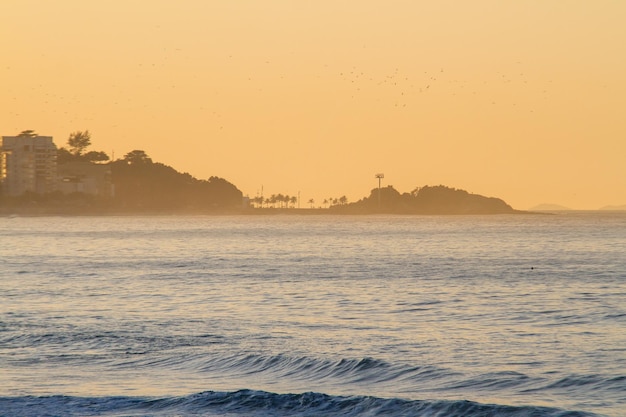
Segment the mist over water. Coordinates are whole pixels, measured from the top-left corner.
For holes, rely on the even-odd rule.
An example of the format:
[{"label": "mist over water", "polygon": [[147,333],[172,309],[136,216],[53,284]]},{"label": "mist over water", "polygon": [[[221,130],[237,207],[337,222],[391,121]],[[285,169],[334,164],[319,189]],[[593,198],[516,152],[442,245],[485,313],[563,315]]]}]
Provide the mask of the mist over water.
[{"label": "mist over water", "polygon": [[626,403],[626,219],[625,213],[572,213],[553,215],[454,216],[262,216],[66,217],[0,218],[0,411],[0,415],[71,415],[364,415],[377,412],[394,415],[579,415],[575,411],[611,416],[625,415]]}]

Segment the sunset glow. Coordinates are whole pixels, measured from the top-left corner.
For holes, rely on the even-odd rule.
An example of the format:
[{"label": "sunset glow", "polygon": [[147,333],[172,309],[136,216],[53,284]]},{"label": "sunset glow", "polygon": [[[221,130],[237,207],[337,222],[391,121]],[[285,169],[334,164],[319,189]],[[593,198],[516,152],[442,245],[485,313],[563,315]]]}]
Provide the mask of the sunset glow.
[{"label": "sunset glow", "polygon": [[495,0],[459,1],[379,1],[299,2],[284,0],[252,1],[140,1],[10,0],[0,3],[0,92],[0,135],[13,135],[30,128],[63,146],[71,132],[89,129],[93,147],[117,158],[133,150],[144,150],[151,158],[199,178],[224,177],[247,195],[282,193],[301,196],[301,202],[345,195],[354,202],[379,185],[375,173],[384,172],[383,183],[405,193],[418,186],[442,184],[501,199],[520,210],[542,203],[554,203],[581,210],[626,204],[626,57],[626,1],[504,2]]}]

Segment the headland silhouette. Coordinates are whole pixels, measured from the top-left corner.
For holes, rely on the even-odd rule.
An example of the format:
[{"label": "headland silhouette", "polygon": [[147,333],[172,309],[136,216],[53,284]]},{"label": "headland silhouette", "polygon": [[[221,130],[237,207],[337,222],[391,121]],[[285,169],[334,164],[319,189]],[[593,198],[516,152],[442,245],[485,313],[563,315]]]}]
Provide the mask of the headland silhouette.
[{"label": "headland silhouette", "polygon": [[[280,194],[264,197],[247,198],[236,186],[225,179],[213,176],[203,181],[159,162],[154,162],[144,150],[134,150],[111,162],[106,152],[85,150],[91,145],[91,137],[88,131],[70,133],[66,146],[56,149],[50,137],[41,137],[29,129],[14,137],[3,137],[2,162],[7,168],[0,188],[0,213],[6,215],[15,214],[36,215],[155,214],[270,214],[279,213],[326,214],[501,214],[518,212],[499,198],[487,197],[440,185],[416,188],[410,192],[401,193],[391,186],[374,188],[369,195],[351,204],[346,197],[324,200],[324,206],[315,208],[313,199],[306,202],[307,208],[300,208],[301,203],[297,197]],[[38,157],[37,166],[47,166],[46,171],[23,172],[25,168],[19,163]],[[36,178],[32,186],[19,188],[25,181],[17,181],[20,175]]]}]

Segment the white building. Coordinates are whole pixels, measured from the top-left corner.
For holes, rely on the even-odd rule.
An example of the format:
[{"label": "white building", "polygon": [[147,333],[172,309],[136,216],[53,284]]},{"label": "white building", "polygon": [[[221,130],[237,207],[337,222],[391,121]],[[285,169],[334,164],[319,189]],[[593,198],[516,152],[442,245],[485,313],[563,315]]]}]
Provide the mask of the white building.
[{"label": "white building", "polygon": [[40,194],[52,192],[57,189],[57,149],[52,137],[48,136],[22,135],[18,136],[2,136],[0,144],[0,181],[3,195],[18,196],[26,192],[34,192]]}]

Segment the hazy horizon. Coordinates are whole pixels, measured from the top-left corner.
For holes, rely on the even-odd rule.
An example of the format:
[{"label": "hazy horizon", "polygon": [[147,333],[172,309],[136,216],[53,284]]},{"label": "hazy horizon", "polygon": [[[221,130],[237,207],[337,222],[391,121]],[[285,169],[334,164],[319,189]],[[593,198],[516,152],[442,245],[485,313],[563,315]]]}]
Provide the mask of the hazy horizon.
[{"label": "hazy horizon", "polygon": [[556,204],[577,210],[626,205],[626,122],[621,114],[626,106],[626,61],[622,55],[626,32],[626,2],[542,2],[504,3],[494,0],[467,2],[356,1],[303,3],[284,0],[225,2],[190,0],[183,3],[125,1],[93,2],[26,0],[1,3],[0,48],[3,60],[0,70],[0,135],[11,136],[30,128],[64,146],[71,131],[90,130],[93,148],[118,158],[135,149],[144,150],[152,159],[199,178],[219,176],[235,184],[245,195],[300,194],[303,208],[311,197],[319,204],[326,198],[346,195],[350,201],[359,200],[379,184],[374,174],[385,173],[383,183],[405,193],[419,186],[440,184],[503,200],[518,210],[545,204]]}]

